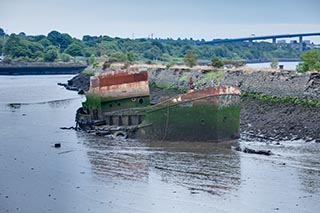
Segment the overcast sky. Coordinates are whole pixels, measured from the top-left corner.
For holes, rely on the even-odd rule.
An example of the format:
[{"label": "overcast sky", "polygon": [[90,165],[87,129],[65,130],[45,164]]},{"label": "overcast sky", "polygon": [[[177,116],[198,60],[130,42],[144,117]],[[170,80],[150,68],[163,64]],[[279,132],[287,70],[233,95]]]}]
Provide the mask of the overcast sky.
[{"label": "overcast sky", "polygon": [[[80,38],[84,35],[108,35],[114,37],[147,37],[153,33],[153,37],[169,38],[190,38],[211,40],[217,38],[231,38],[248,36],[252,34],[259,35],[266,35],[290,33],[315,32],[320,32],[320,0],[215,0],[113,0],[53,0],[49,1],[43,0],[0,0],[0,26],[8,33],[15,33],[24,32],[28,34],[47,34],[53,30],[69,33],[71,36]],[[320,37],[307,38],[320,42]]]}]

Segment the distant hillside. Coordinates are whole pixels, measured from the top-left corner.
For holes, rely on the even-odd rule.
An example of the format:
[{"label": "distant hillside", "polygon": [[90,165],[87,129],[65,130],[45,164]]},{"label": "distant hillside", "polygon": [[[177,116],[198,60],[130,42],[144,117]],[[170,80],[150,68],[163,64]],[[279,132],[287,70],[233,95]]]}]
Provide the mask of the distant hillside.
[{"label": "distant hillside", "polygon": [[118,61],[153,61],[176,62],[182,61],[187,50],[191,50],[195,54],[197,54],[199,60],[209,60],[213,58],[221,58],[229,60],[263,60],[275,58],[299,58],[301,51],[294,49],[288,44],[275,45],[265,42],[254,42],[252,43],[244,42],[221,44],[213,46],[205,45],[197,46],[198,41],[192,39],[179,39],[175,40],[171,39],[134,39],[112,38],[108,36],[99,37],[86,35],[80,40],[76,38],[72,38],[69,34],[52,31],[47,35],[27,35],[23,32],[18,34],[5,35],[3,30],[0,27],[0,56],[2,53],[6,56],[6,60],[23,61],[34,61],[43,62],[62,61],[66,62],[72,60],[73,57],[81,58],[93,56],[100,56],[100,43],[102,39],[101,51],[103,55],[109,58],[114,58]]}]

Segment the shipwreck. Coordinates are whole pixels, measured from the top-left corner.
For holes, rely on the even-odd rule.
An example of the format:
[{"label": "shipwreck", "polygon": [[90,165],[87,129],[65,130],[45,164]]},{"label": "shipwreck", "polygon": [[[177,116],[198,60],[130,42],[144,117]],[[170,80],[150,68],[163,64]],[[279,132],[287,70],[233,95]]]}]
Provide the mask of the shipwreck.
[{"label": "shipwreck", "polygon": [[86,95],[86,100],[77,111],[76,118],[77,125],[81,128],[99,135],[119,135],[126,137],[138,138],[142,140],[189,141],[211,141],[215,142],[239,138],[240,114],[240,91],[237,87],[227,86],[214,86],[196,90],[191,86],[188,92],[165,100],[152,106],[150,103],[150,95],[147,71],[140,71],[137,69],[129,69],[125,70],[108,71],[97,76],[91,77],[90,82],[90,88]]}]

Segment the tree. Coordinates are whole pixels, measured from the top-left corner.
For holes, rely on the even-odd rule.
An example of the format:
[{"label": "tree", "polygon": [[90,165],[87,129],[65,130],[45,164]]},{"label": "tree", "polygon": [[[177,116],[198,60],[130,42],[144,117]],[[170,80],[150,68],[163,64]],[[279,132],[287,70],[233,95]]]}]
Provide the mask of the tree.
[{"label": "tree", "polygon": [[46,38],[44,38],[39,41],[39,42],[44,48],[48,48],[51,44],[51,42]]},{"label": "tree", "polygon": [[48,34],[47,38],[54,46],[58,46],[61,52],[65,50],[72,42],[72,40],[71,36],[65,33],[61,34],[60,32],[56,31],[52,31]]},{"label": "tree", "polygon": [[83,56],[82,48],[79,44],[75,43],[71,43],[73,44],[70,44],[66,50],[64,52],[72,56]]},{"label": "tree", "polygon": [[27,41],[14,34],[11,34],[5,44],[4,53],[4,54],[9,56],[13,58],[22,57],[30,57],[31,55],[31,53],[29,49],[28,48]]},{"label": "tree", "polygon": [[6,36],[5,35],[5,33],[3,29],[1,27],[0,30],[0,37]]},{"label": "tree", "polygon": [[197,65],[197,63],[198,55],[194,54],[193,54],[191,50],[187,50],[185,55],[184,57],[184,61],[187,66],[192,67],[196,65]]},{"label": "tree", "polygon": [[61,34],[60,32],[56,31],[51,31],[47,36],[47,38],[53,45],[58,46],[60,42]]},{"label": "tree", "polygon": [[145,58],[157,61],[158,59],[161,55],[162,54],[160,48],[156,46],[151,47],[153,48],[147,50],[144,54]]},{"label": "tree", "polygon": [[220,68],[224,66],[224,65],[223,61],[217,58],[212,58],[211,61],[211,66],[215,68]]},{"label": "tree", "polygon": [[55,60],[55,58],[56,60],[58,56],[58,52],[56,47],[52,46],[51,46],[47,48],[46,52],[45,52],[43,57],[44,59],[44,61],[49,62],[54,62]]},{"label": "tree", "polygon": [[71,56],[69,54],[63,53],[61,55],[61,60],[64,62],[69,62],[71,60]]},{"label": "tree", "polygon": [[316,71],[320,72],[320,50],[314,49],[307,51],[301,55],[301,58],[302,62],[300,62],[297,66],[297,71],[299,72]]},{"label": "tree", "polygon": [[130,63],[131,62],[135,61],[135,57],[134,53],[130,52],[128,53],[127,54],[127,59]]}]

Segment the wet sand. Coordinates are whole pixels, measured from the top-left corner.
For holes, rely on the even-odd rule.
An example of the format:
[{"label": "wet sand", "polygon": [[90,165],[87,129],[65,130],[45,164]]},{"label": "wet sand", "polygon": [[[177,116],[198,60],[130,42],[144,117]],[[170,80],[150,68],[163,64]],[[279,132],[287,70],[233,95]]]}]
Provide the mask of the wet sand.
[{"label": "wet sand", "polygon": [[[84,98],[69,91],[56,90],[56,85],[52,85],[50,90],[58,96],[48,98],[56,101],[50,101],[40,95],[30,101],[22,100],[28,104],[16,105],[7,104],[20,101],[8,97],[0,99],[0,139],[0,212],[311,212],[317,212],[320,207],[320,143],[299,141],[291,142],[281,141],[279,146],[272,142],[265,143],[248,141],[244,138],[236,142],[243,146],[258,149],[267,149],[272,151],[275,155],[267,156],[248,154],[235,151],[229,147],[235,143],[212,144],[208,143],[158,142],[147,143],[136,140],[113,140],[71,130],[63,130],[59,127],[68,127],[74,125],[74,113]],[[61,148],[54,148],[54,143],[61,143]]]}]

